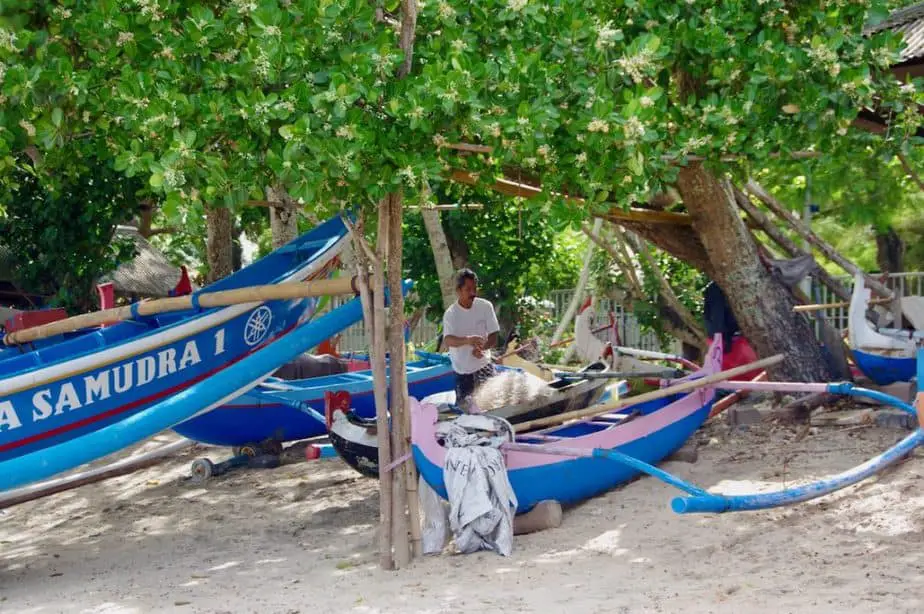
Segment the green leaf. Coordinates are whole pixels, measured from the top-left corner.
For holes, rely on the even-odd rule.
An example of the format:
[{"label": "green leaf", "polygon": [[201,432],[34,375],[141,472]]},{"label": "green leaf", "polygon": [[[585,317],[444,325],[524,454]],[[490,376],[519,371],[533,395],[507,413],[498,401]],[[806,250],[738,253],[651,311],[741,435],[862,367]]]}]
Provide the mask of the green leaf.
[{"label": "green leaf", "polygon": [[163,174],[159,172],[156,172],[151,174],[149,178],[149,184],[153,187],[158,188],[163,186],[164,180]]},{"label": "green leaf", "polygon": [[61,108],[55,107],[52,111],[51,117],[53,125],[60,128],[63,118],[63,112]]}]

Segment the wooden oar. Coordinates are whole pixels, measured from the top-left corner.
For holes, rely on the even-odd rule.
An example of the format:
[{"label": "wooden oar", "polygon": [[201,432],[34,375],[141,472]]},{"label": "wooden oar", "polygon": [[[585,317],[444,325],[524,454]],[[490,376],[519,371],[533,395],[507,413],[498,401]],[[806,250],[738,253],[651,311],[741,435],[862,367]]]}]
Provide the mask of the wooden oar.
[{"label": "wooden oar", "polygon": [[686,375],[684,372],[678,369],[667,369],[647,371],[594,371],[572,372],[553,372],[554,376],[561,379],[571,380],[592,379],[618,379],[641,378],[680,378]]},{"label": "wooden oar", "polygon": [[583,409],[520,423],[515,426],[515,432],[522,432],[544,426],[561,424],[567,421],[608,413],[620,408],[670,396],[708,386],[715,383],[731,379],[737,376],[754,370],[763,369],[781,362],[785,359],[781,353],[770,357],[704,377],[679,383],[665,388],[635,396],[615,400],[611,402],[597,405]]},{"label": "wooden oar", "polygon": [[288,300],[318,296],[356,294],[355,278],[342,277],[334,279],[324,279],[307,282],[293,282],[247,287],[146,301],[140,303],[83,314],[43,325],[14,332],[3,336],[4,345],[15,345],[113,322],[128,320],[141,316],[187,310],[195,307],[195,300],[201,308],[220,307],[245,303],[275,300]]},{"label": "wooden oar", "polygon": [[164,445],[154,450],[119,460],[104,466],[63,477],[47,480],[6,492],[0,495],[0,510],[5,508],[75,488],[130,473],[163,462],[166,456],[183,450],[194,445],[194,441],[187,439],[183,439],[178,441]]}]

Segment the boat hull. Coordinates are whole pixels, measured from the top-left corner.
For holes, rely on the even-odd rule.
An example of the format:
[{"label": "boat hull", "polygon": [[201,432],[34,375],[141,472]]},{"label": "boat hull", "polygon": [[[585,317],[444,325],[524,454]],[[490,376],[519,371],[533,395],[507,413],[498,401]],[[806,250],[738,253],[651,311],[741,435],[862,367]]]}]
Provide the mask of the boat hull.
[{"label": "boat hull", "polygon": [[[638,476],[639,472],[631,467],[601,458],[583,457],[569,459],[554,463],[508,470],[508,477],[518,501],[517,513],[527,512],[542,500],[555,500],[562,504],[571,504],[580,502],[608,491]],[[620,452],[651,464],[657,464],[680,448],[699,428],[708,417],[713,402],[709,401],[697,411],[661,430],[616,448]],[[434,463],[422,453],[419,447],[413,446],[415,464],[422,477],[443,499],[447,498],[442,467]],[[566,440],[561,445],[569,446],[574,444]]]},{"label": "boat hull", "polygon": [[[213,445],[240,446],[261,442],[269,439],[285,442],[316,437],[327,433],[326,424],[304,409],[304,404],[324,416],[324,392],[332,390],[344,390],[350,393],[353,410],[361,417],[370,418],[376,416],[371,370],[360,371],[286,382],[286,386],[302,388],[296,391],[268,391],[255,389],[216,409],[177,426],[174,431],[193,440]],[[422,360],[407,364],[409,395],[421,397],[453,389],[456,377],[448,361]]]},{"label": "boat hull", "polygon": [[916,374],[916,358],[910,357],[896,357],[886,356],[853,348],[851,352],[860,371],[877,385],[884,386],[894,383],[910,381]]},{"label": "boat hull", "polygon": [[[537,451],[503,450],[508,476],[518,501],[517,513],[526,512],[542,500],[556,500],[563,504],[575,503],[597,495],[626,482],[639,474],[637,470],[613,461],[589,456],[594,449],[613,449],[652,464],[656,464],[680,448],[708,417],[715,399],[715,389],[705,388],[693,392],[620,409],[619,414],[518,436],[517,442],[536,444]],[[412,450],[416,466],[427,483],[443,498],[448,498],[442,473],[447,451],[436,439],[437,406],[412,400]],[[721,336],[717,334],[703,369],[689,377],[701,377],[721,370],[722,350]],[[586,450],[587,456],[562,456],[541,452],[541,446]]]},{"label": "boat hull", "polygon": [[[65,443],[126,419],[223,372],[227,368],[267,346],[285,343],[287,336],[314,317],[320,297],[291,300],[260,302],[200,310],[196,309],[124,322],[12,357],[8,349],[0,363],[0,463]],[[208,292],[270,281],[274,283],[326,277],[333,273],[337,256],[348,239],[343,221],[336,217],[251,266],[202,290]],[[347,326],[360,320],[362,314],[351,308],[342,323]],[[280,365],[270,360],[262,380]],[[240,388],[248,387],[253,382],[240,382]]]}]

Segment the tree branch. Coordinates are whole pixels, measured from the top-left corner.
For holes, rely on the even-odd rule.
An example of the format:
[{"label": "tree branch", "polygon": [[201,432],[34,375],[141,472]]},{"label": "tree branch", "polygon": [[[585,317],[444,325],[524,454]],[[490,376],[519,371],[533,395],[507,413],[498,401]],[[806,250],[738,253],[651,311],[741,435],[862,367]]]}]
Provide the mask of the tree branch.
[{"label": "tree branch", "polygon": [[396,74],[399,80],[410,74],[413,61],[413,51],[416,28],[418,9],[417,0],[402,0],[401,5],[402,19],[401,23],[400,46],[404,53],[404,61]]},{"label": "tree branch", "polygon": [[899,152],[897,156],[901,163],[905,171],[917,185],[920,190],[924,192],[924,182],[919,175],[913,168],[903,153]]}]

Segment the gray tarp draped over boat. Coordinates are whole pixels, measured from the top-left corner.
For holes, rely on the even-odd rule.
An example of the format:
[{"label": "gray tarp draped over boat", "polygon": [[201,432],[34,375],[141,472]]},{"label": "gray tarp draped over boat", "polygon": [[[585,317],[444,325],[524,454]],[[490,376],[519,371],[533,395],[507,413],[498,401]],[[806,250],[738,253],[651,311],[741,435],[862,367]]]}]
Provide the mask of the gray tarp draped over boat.
[{"label": "gray tarp draped over boat", "polygon": [[[455,420],[441,423],[437,429],[438,436],[444,440],[447,451],[443,469],[445,484],[449,502],[449,527],[452,532],[456,547],[462,554],[484,549],[492,550],[508,557],[512,550],[513,534],[513,520],[518,502],[508,479],[500,444],[513,439],[513,431],[508,422],[495,417],[480,415],[463,415]],[[444,535],[445,526],[438,515],[445,514],[445,508],[435,505],[425,489],[423,502],[425,506],[425,522],[423,538],[426,552],[434,552]]]}]

